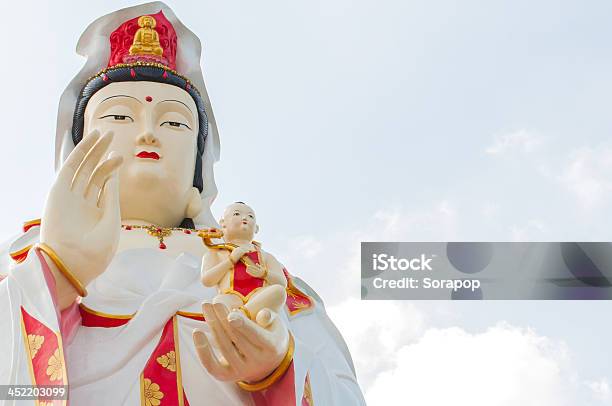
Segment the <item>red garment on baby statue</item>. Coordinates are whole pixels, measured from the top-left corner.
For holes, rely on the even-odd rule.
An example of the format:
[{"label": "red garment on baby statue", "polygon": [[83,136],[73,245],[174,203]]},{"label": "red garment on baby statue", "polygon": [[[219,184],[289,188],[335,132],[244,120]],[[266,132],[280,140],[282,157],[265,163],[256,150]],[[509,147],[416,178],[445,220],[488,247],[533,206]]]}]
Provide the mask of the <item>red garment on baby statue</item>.
[{"label": "red garment on baby statue", "polygon": [[[265,279],[254,277],[247,272],[247,267],[242,261],[238,261],[234,266],[234,268],[230,277],[230,288],[225,293],[231,293],[239,295],[243,301],[247,300],[249,296],[257,290],[265,285]],[[245,254],[254,264],[264,266],[261,256],[261,251],[258,249],[255,251]]]}]

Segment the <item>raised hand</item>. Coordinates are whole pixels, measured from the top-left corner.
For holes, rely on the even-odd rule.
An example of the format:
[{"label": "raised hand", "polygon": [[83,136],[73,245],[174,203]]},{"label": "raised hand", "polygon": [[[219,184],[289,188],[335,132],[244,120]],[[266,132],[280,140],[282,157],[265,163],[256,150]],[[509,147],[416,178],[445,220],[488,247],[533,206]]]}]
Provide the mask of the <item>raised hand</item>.
[{"label": "raised hand", "polygon": [[211,331],[211,339],[201,330],[194,330],[193,339],[200,360],[209,373],[219,380],[224,381],[235,381],[256,382],[261,380],[269,375],[281,364],[287,353],[289,342],[289,332],[276,313],[268,309],[263,309],[256,315],[257,323],[250,320],[240,311],[228,312],[227,308],[222,304],[203,303],[202,309],[207,324]]},{"label": "raised hand", "polygon": [[[117,170],[124,160],[119,156],[107,156],[106,152],[112,140],[112,132],[101,136],[95,131],[87,136],[78,144],[65,161],[48,195],[41,223],[41,242],[50,246],[82,284],[86,285],[104,271],[112,259],[117,248],[120,230],[120,214]],[[58,290],[64,285],[58,282]],[[58,292],[59,296],[66,292]]]},{"label": "raised hand", "polygon": [[255,264],[246,267],[246,272],[250,275],[257,278],[263,278],[266,274],[266,270],[263,266]]},{"label": "raised hand", "polygon": [[230,255],[230,259],[232,263],[236,263],[246,254],[253,251],[256,248],[251,244],[245,244],[240,246],[239,246],[232,251]]}]

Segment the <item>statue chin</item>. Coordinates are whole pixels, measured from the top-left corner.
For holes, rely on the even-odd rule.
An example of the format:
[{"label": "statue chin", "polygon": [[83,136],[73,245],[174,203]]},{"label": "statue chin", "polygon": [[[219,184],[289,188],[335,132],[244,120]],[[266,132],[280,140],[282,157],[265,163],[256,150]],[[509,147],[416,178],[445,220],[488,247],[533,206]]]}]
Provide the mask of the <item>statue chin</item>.
[{"label": "statue chin", "polygon": [[183,219],[187,203],[184,202],[186,193],[177,189],[177,185],[157,170],[139,169],[120,176],[120,200],[121,218],[126,219],[138,219],[164,226],[174,226],[179,224]]},{"label": "statue chin", "polygon": [[139,220],[160,226],[167,227],[174,227],[179,225],[183,219],[185,210],[180,208],[178,198],[161,198],[158,193],[139,194],[134,191],[126,193],[122,193],[120,197],[120,208],[122,220]]},{"label": "statue chin", "polygon": [[148,159],[139,159],[132,163],[125,170],[126,174],[135,181],[148,182],[159,181],[167,177],[163,166],[161,162]]}]

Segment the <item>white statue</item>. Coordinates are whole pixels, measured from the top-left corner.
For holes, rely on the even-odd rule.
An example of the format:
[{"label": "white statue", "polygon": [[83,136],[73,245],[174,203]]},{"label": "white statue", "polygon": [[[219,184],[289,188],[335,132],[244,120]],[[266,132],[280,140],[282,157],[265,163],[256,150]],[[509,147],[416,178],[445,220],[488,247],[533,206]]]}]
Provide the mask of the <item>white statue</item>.
[{"label": "white statue", "polygon": [[[228,253],[212,252],[200,239],[217,236],[218,227],[209,210],[216,193],[213,166],[219,155],[219,137],[200,68],[200,43],[165,4],[156,2],[116,11],[93,22],[80,38],[76,51],[88,58],[84,67],[72,81],[60,99],[56,147],[57,178],[50,191],[41,221],[26,222],[23,235],[10,243],[11,267],[0,271],[0,346],[0,383],[19,385],[68,385],[71,405],[343,405],[364,404],[348,351],[315,292],[297,278],[291,276],[270,254],[265,255],[271,298],[258,303],[215,300],[216,288],[202,284],[200,269],[203,261]],[[247,253],[252,235],[239,235],[233,261]],[[18,401],[34,405],[66,405],[66,400]],[[237,236],[227,229],[228,243]],[[256,267],[251,272],[265,271]]]}]

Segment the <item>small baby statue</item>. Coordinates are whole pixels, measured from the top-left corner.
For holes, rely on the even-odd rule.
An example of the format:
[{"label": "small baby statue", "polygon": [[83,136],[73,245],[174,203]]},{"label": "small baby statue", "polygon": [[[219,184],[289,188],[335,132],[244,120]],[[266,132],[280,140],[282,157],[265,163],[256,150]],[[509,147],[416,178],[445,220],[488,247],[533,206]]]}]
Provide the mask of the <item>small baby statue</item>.
[{"label": "small baby statue", "polygon": [[219,221],[223,234],[224,244],[212,244],[209,238],[202,238],[209,249],[202,262],[201,275],[202,283],[206,286],[216,286],[220,293],[213,299],[213,303],[222,303],[231,310],[240,309],[249,319],[266,324],[264,320],[256,320],[259,311],[266,307],[279,313],[286,300],[286,290],[287,282],[283,271],[284,267],[270,254],[262,250],[260,244],[253,240],[254,234],[259,230],[254,212],[251,207],[242,202],[236,202],[226,208],[223,216]]}]

